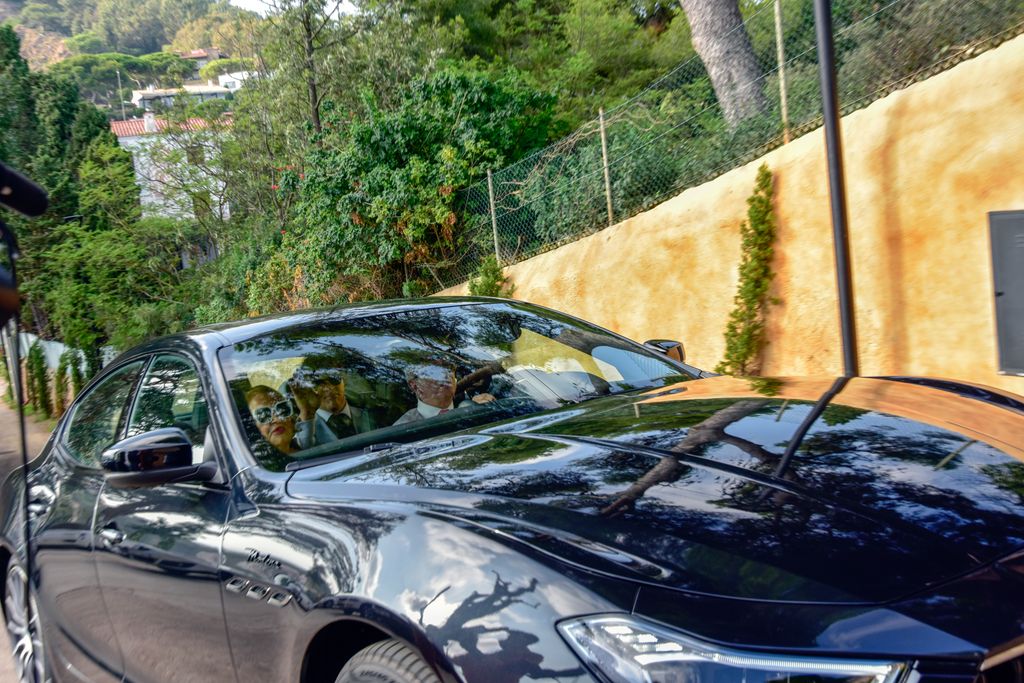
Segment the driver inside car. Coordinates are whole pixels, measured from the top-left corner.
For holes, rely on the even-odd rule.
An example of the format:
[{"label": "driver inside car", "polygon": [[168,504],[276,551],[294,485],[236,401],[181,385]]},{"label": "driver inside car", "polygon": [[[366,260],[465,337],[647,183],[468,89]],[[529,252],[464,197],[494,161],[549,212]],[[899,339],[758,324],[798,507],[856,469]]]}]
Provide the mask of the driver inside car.
[{"label": "driver inside car", "polygon": [[401,416],[394,424],[400,425],[427,419],[447,413],[452,410],[469,406],[473,404],[484,404],[496,399],[491,393],[478,394],[456,406],[454,400],[458,387],[455,371],[448,365],[441,363],[421,363],[406,368],[406,379],[417,400],[417,405]]}]

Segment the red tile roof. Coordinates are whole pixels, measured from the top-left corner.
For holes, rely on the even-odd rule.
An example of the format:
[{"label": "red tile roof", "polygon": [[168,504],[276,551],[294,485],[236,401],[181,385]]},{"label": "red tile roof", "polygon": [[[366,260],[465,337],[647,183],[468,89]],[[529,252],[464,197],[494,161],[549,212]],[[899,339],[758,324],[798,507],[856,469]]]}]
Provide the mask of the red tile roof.
[{"label": "red tile roof", "polygon": [[179,56],[185,59],[199,59],[208,57],[219,58],[223,55],[218,47],[212,47],[210,48],[202,48],[186,51],[178,52]]},{"label": "red tile roof", "polygon": [[[141,136],[153,133],[145,131],[145,123],[143,118],[133,118],[125,120],[114,120],[110,121],[110,128],[112,133],[119,138]],[[182,127],[188,130],[200,130],[207,127],[208,123],[205,119],[199,118],[192,118]],[[161,132],[167,128],[168,122],[163,118],[155,118],[156,132]],[[226,120],[229,122],[230,118],[226,116]]]}]

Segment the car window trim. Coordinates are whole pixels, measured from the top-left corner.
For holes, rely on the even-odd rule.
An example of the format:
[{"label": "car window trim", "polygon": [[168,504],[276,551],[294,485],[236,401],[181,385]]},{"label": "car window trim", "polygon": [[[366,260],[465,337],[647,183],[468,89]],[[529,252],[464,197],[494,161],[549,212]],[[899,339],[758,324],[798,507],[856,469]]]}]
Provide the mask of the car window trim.
[{"label": "car window trim", "polygon": [[[152,366],[161,357],[169,356],[182,360],[190,365],[199,381],[203,399],[207,403],[208,421],[207,429],[213,430],[213,437],[211,441],[213,448],[213,458],[222,472],[228,472],[226,455],[222,455],[222,449],[220,445],[219,432],[211,407],[210,396],[212,396],[211,383],[204,375],[200,368],[208,367],[202,360],[192,357],[189,353],[175,349],[154,350],[149,354],[147,365],[137,381],[133,391],[128,422],[133,414],[141,392],[142,384]],[[129,426],[127,421],[120,438],[125,438]],[[209,459],[209,455],[204,451],[203,456],[205,460]]]},{"label": "car window trim", "polygon": [[127,432],[131,418],[136,408],[142,385],[156,359],[159,354],[153,353],[144,357],[145,363],[143,368],[131,391],[127,404],[127,408],[119,420],[119,425],[117,435],[119,441],[127,437]]},{"label": "car window trim", "polygon": [[[68,432],[82,401],[86,398],[103,382],[111,375],[128,366],[141,361],[143,369],[134,381],[129,396],[126,400],[126,404],[134,405],[135,395],[142,378],[151,361],[151,356],[147,354],[128,358],[117,364],[103,369],[98,375],[91,380],[80,396],[76,396],[73,405],[68,411],[66,418],[62,420],[55,443],[58,454],[72,465],[77,467],[95,471],[103,469],[98,465],[94,466],[83,462],[73,454],[67,441]],[[115,443],[123,438],[122,412],[115,436]]]}]

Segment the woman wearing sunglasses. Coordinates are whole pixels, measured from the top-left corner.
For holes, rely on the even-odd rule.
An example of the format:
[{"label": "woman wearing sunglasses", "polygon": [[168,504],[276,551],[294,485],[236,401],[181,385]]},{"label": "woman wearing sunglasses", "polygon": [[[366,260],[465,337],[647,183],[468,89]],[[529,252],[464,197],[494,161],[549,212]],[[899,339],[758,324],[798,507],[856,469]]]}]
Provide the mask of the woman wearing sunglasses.
[{"label": "woman wearing sunglasses", "polygon": [[272,445],[287,456],[301,449],[295,439],[297,413],[293,402],[272,388],[264,385],[257,385],[245,393],[249,410],[262,436]]}]

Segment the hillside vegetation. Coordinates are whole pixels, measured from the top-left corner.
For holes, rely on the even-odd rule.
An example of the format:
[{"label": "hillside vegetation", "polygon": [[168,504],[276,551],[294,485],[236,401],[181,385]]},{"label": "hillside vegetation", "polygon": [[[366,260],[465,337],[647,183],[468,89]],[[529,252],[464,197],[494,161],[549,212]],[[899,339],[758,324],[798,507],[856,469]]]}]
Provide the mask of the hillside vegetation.
[{"label": "hillside vegetation", "polygon": [[[100,346],[124,347],[147,337],[224,319],[362,299],[419,295],[439,289],[455,265],[480,246],[470,230],[465,190],[492,172],[535,154],[597,113],[643,91],[646,137],[612,139],[613,152],[643,146],[614,182],[639,197],[639,174],[664,168],[663,190],[676,182],[682,165],[653,155],[648,140],[669,132],[695,144],[684,160],[713,169],[729,162],[741,142],[757,139],[763,118],[774,113],[770,83],[744,91],[743,69],[775,59],[772,35],[749,35],[741,24],[719,43],[690,39],[715,11],[741,19],[767,6],[752,0],[712,0],[684,14],[678,2],[602,0],[356,0],[349,15],[331,0],[274,0],[265,19],[213,0],[30,0],[10,22],[62,35],[72,56],[31,74],[13,28],[0,26],[0,159],[28,172],[50,191],[54,207],[35,222],[15,219],[24,247],[25,326],[46,338],[59,338],[97,359]],[[181,98],[162,115],[171,123],[162,135],[151,137],[149,154],[161,166],[160,188],[188,219],[144,216],[129,154],[118,148],[107,126],[133,88],[180,85],[193,69],[174,51],[213,46],[232,56],[213,70],[249,67],[256,73],[231,99],[190,106]],[[878,73],[916,68],[962,38],[949,30],[950,0],[899,0],[908,29],[888,16],[882,25],[874,0],[835,0],[836,16],[873,19],[874,23],[842,37],[843,69],[862,78],[850,82],[873,93]],[[560,210],[580,202],[574,185],[567,185],[533,208],[530,229],[561,240]],[[810,0],[782,0],[789,42],[813,45]],[[979,5],[977,27],[1007,27],[1018,20]],[[801,88],[814,89],[813,55],[803,57],[793,78]],[[906,35],[917,51],[912,58],[891,51],[894,30]],[[672,87],[648,83],[687,60],[698,68],[672,72]],[[583,172],[559,163],[539,172],[580,178]],[[588,147],[587,174],[601,159]],[[993,0],[996,5],[1022,11],[1012,0]],[[745,54],[746,67],[730,61]]]}]

